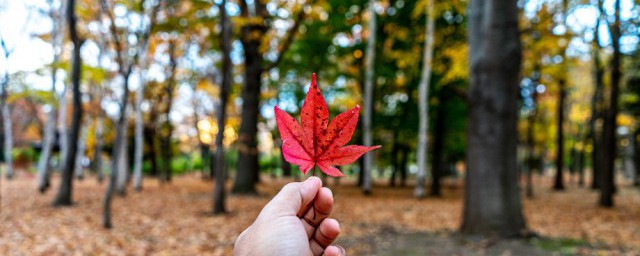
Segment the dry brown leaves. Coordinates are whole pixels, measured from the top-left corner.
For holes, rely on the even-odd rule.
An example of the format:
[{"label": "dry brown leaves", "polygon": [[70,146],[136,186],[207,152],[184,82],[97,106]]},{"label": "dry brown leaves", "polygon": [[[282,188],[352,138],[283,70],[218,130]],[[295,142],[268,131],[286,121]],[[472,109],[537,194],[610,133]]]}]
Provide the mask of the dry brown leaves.
[{"label": "dry brown leaves", "polygon": [[[11,181],[2,180],[2,207],[0,211],[0,255],[101,255],[229,255],[238,234],[249,225],[266,203],[289,179],[273,180],[266,176],[259,186],[260,196],[229,196],[228,201],[229,214],[222,216],[210,216],[213,183],[194,176],[177,177],[171,184],[159,185],[157,180],[146,178],[144,190],[139,194],[130,190],[125,198],[116,197],[113,203],[114,229],[106,230],[101,227],[101,202],[106,184],[97,184],[93,178],[74,183],[74,206],[66,208],[54,208],[50,206],[56,191],[41,195],[37,192],[35,177],[23,173]],[[453,231],[459,227],[462,205],[460,184],[447,183],[442,198],[412,199],[412,188],[390,188],[382,185],[376,186],[371,196],[364,196],[351,180],[342,180],[341,185],[335,185],[331,178],[327,183],[334,192],[336,202],[333,217],[340,221],[343,234],[338,242],[345,241],[351,255],[371,250],[366,243],[351,243],[347,241],[383,233],[404,232],[424,232]],[[622,187],[616,199],[617,206],[613,209],[602,209],[595,206],[597,194],[587,189],[569,188],[566,192],[556,193],[550,191],[546,183],[537,189],[536,200],[524,200],[525,214],[530,228],[543,236],[573,238],[640,250],[640,194],[637,189]],[[58,180],[54,179],[53,187],[57,188]]]}]

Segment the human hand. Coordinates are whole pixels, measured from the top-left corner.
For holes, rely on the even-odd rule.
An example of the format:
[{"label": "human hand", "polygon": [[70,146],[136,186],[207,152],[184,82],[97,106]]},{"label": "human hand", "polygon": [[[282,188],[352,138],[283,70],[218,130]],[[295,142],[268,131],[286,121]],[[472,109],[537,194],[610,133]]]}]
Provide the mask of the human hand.
[{"label": "human hand", "polygon": [[317,177],[310,177],[306,181],[289,183],[264,207],[254,223],[241,234],[236,241],[233,254],[238,256],[257,255],[291,255],[295,256],[306,255],[343,256],[347,254],[341,246],[331,245],[338,236],[340,232],[339,224],[335,219],[327,218],[332,211],[333,203],[333,196],[331,190],[322,186],[321,180]]}]

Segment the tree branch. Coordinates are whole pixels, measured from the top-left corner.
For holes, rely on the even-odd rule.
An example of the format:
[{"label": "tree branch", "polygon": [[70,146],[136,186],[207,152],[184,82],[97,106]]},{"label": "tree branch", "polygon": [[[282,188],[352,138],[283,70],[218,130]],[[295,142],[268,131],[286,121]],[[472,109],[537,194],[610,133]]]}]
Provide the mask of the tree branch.
[{"label": "tree branch", "polygon": [[288,31],[283,44],[279,48],[279,52],[275,61],[269,64],[265,69],[265,71],[271,70],[278,65],[281,61],[284,55],[288,50],[292,44],[295,36],[305,16],[304,8],[302,8],[297,15],[293,25]]}]

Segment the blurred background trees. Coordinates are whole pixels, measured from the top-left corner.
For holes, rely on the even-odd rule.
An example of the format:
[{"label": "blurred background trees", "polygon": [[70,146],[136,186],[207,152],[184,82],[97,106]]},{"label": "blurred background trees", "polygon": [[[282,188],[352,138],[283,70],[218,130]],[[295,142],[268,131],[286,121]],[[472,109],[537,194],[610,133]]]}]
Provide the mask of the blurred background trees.
[{"label": "blurred background trees", "polygon": [[[72,204],[73,176],[102,179],[104,173],[110,173],[104,199],[104,227],[111,227],[111,202],[114,194],[125,196],[128,185],[141,192],[145,182],[171,183],[173,175],[192,173],[215,181],[213,212],[226,213],[224,183],[229,180],[234,194],[255,194],[262,176],[286,177],[299,174],[297,168],[282,161],[273,109],[275,105],[297,117],[312,73],[316,72],[332,116],[358,104],[363,105],[363,121],[354,138],[366,145],[383,145],[382,149],[367,154],[362,161],[341,169],[369,195],[380,181],[391,186],[416,186],[416,197],[440,196],[442,187],[465,176],[466,205],[463,231],[512,235],[526,228],[520,205],[519,186],[528,198],[534,198],[535,177],[554,177],[553,188],[560,190],[587,184],[600,191],[600,206],[613,207],[616,189],[621,184],[640,184],[639,121],[640,60],[638,48],[639,6],[633,1],[504,1],[360,0],[237,1],[115,0],[89,1],[31,0],[23,2],[0,2],[0,13],[26,23],[22,31],[1,25],[2,53],[2,138],[5,175],[37,172],[37,188],[44,193],[51,185],[50,177],[63,176],[56,204]],[[23,10],[29,17],[12,17],[14,8]],[[41,49],[31,52],[23,45],[38,45]],[[505,219],[505,223],[480,220]]]}]

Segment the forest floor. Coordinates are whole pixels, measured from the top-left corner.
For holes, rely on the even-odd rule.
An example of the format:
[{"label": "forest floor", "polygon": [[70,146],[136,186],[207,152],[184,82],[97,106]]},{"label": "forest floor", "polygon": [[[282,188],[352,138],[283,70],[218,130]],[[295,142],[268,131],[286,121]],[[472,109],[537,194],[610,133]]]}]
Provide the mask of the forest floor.
[{"label": "forest floor", "polygon": [[[51,190],[42,195],[37,192],[35,175],[22,172],[12,181],[2,178],[0,185],[0,255],[200,255],[229,255],[238,234],[251,223],[265,204],[289,179],[273,179],[263,175],[263,182],[258,185],[259,196],[228,196],[229,214],[222,216],[210,216],[213,182],[201,180],[197,175],[176,176],[172,183],[161,185],[153,178],[144,179],[144,190],[139,193],[129,190],[126,197],[116,197],[113,203],[113,229],[107,231],[101,227],[101,206],[106,183],[98,184],[93,177],[74,182],[74,206],[65,208],[52,208],[51,203],[57,191]],[[462,185],[454,181],[446,181],[442,197],[414,200],[412,187],[390,188],[382,180],[374,187],[372,196],[364,196],[349,178],[336,185],[331,179],[325,184],[333,190],[336,202],[333,217],[340,221],[342,234],[337,243],[344,245],[350,255],[571,255],[575,254],[588,255],[640,255],[640,190],[626,185],[620,185],[615,208],[605,209],[596,206],[597,192],[569,183],[565,192],[550,191],[550,178],[536,177],[536,198],[523,200],[524,212],[529,228],[541,237],[527,240],[500,240],[463,237],[454,233],[460,225],[462,205]],[[56,176],[53,181],[53,188],[57,188],[59,180]]]}]

